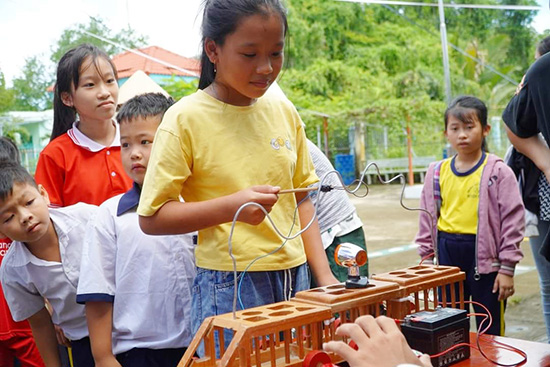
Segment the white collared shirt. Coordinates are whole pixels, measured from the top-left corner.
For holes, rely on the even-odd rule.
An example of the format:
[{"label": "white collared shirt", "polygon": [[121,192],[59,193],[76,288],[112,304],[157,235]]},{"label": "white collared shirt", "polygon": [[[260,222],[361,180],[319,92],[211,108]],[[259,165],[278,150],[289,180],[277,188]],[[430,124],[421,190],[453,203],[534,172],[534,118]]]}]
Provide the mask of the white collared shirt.
[{"label": "white collared shirt", "polygon": [[49,208],[50,216],[58,236],[60,252],[62,262],[47,261],[38,258],[32,254],[23,242],[14,242],[6,254],[0,270],[0,277],[6,300],[15,321],[25,320],[40,311],[44,306],[44,297],[48,300],[53,307],[52,318],[53,323],[60,326],[69,340],[79,340],[89,335],[83,306],[76,303],[76,294],[79,276],[82,245],[87,221],[98,208],[88,204],[79,203],[68,207],[60,208]]},{"label": "white collared shirt", "polygon": [[[72,128],[67,131],[68,135],[75,144],[82,147],[94,152],[100,151],[107,147],[97,142],[96,142],[85,135],[78,129],[79,121],[75,121],[72,126]],[[120,147],[120,136],[119,125],[113,119],[112,122],[115,127],[116,131],[114,139],[108,147]]]},{"label": "white collared shirt", "polygon": [[191,308],[191,290],[195,274],[193,235],[189,234],[184,235],[154,236],[144,234],[140,229],[136,210],[139,192],[133,205],[120,205],[122,214],[117,215],[121,198],[128,195],[131,191],[123,195],[116,196],[104,202],[88,225],[82,259],[82,267],[77,300],[81,303],[92,301],[113,302],[113,354],[119,354],[134,348],[162,349],[167,348],[179,348],[188,346],[192,338],[190,314]]}]

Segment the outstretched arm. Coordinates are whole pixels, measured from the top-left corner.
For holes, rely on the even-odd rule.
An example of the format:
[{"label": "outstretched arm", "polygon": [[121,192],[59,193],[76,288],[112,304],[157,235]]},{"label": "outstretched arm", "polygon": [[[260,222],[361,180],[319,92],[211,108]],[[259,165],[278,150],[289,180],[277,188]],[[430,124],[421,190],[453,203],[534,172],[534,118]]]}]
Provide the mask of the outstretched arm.
[{"label": "outstretched arm", "polygon": [[[231,222],[240,206],[248,202],[254,202],[259,204],[269,213],[277,200],[277,194],[281,188],[275,186],[265,185],[251,187],[226,196],[200,202],[190,202],[168,201],[152,216],[140,216],[139,221],[140,227],[145,233],[154,235],[163,234],[179,234],[188,233],[224,223]],[[265,216],[264,212],[256,206],[248,206],[241,213],[238,220],[249,224],[256,225],[262,222]]]},{"label": "outstretched arm", "polygon": [[336,335],[349,337],[357,344],[358,350],[354,349],[347,344],[341,341],[331,341],[323,345],[323,349],[328,352],[332,352],[341,356],[349,363],[350,367],[394,367],[403,364],[408,364],[417,366],[428,367],[432,366],[428,355],[422,355],[419,359],[409,346],[404,336],[398,328],[394,320],[384,316],[377,317],[376,319],[370,315],[360,317],[353,323],[346,323],[340,326],[336,331]]},{"label": "outstretched arm", "polygon": [[48,310],[45,307],[30,317],[28,321],[31,327],[36,344],[42,358],[46,367],[59,367],[61,364],[57,347],[57,341],[55,329]]}]

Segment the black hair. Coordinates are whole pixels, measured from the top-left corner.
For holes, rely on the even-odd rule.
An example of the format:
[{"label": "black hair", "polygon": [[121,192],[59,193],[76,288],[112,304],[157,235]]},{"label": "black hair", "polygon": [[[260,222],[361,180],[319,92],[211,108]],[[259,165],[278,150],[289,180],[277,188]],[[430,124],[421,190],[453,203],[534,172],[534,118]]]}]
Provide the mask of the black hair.
[{"label": "black hair", "polygon": [[[445,131],[447,130],[448,121],[450,116],[452,116],[463,123],[471,123],[477,120],[481,123],[482,128],[485,128],[488,124],[487,118],[488,116],[488,110],[484,102],[474,96],[464,95],[465,96],[460,96],[454,99],[447,108],[444,115]],[[487,144],[484,137],[482,144],[482,151],[488,152]]]},{"label": "black hair", "polygon": [[541,56],[542,56],[550,51],[550,36],[547,36],[538,43],[537,47],[537,51],[540,57]]},{"label": "black hair", "polygon": [[14,185],[17,184],[27,184],[39,189],[35,181],[28,171],[22,166],[18,163],[9,159],[5,159],[0,161],[0,200],[4,201],[12,194]]},{"label": "black hair", "polygon": [[158,116],[162,117],[168,108],[173,105],[174,99],[170,97],[167,97],[161,93],[147,93],[135,96],[124,103],[118,112],[116,118],[119,124],[124,121],[131,121],[137,118],[144,118],[152,116]]},{"label": "black hair", "polygon": [[285,8],[280,0],[205,0],[203,4],[204,7],[202,25],[201,58],[201,73],[199,83],[199,89],[204,89],[210,85],[215,79],[215,66],[209,59],[205,49],[205,42],[208,38],[212,40],[218,45],[223,45],[227,36],[234,32],[243,18],[259,14],[262,15],[267,15],[274,12],[280,15],[284,26],[285,37],[288,29],[288,23]]},{"label": "black hair", "polygon": [[10,139],[4,136],[0,136],[0,160],[11,160],[17,163],[20,163],[20,153],[15,143]]},{"label": "black hair", "polygon": [[67,93],[72,94],[73,89],[78,87],[82,64],[87,58],[91,58],[92,62],[97,69],[98,59],[102,58],[109,62],[113,70],[115,79],[118,79],[117,70],[111,59],[104,51],[93,45],[85,43],[78,46],[66,52],[61,58],[57,67],[57,77],[54,89],[54,101],[53,105],[54,111],[54,119],[52,132],[50,141],[63,134],[69,130],[76,118],[77,110],[64,104],[61,98],[62,93]]}]

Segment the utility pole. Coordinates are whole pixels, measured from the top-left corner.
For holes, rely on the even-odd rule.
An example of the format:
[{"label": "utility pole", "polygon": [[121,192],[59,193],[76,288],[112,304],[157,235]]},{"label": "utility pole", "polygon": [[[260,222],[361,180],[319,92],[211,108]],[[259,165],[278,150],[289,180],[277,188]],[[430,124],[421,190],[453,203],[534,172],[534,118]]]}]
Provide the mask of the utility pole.
[{"label": "utility pole", "polygon": [[445,83],[445,92],[447,105],[451,100],[451,86],[449,62],[448,49],[444,9],[445,7],[460,8],[486,9],[503,10],[541,10],[542,6],[518,5],[496,5],[474,4],[444,4],[442,0],[440,0],[436,3],[429,3],[414,1],[386,0],[335,0],[342,2],[377,4],[400,6],[414,6],[433,7],[437,6],[439,8],[440,30],[440,34],[443,57],[443,63]]},{"label": "utility pole", "polygon": [[448,106],[451,101],[452,96],[451,87],[450,72],[448,51],[447,38],[445,18],[443,0],[438,0],[439,15],[440,23],[440,35],[442,48],[443,64],[444,69],[445,89],[446,102]]}]

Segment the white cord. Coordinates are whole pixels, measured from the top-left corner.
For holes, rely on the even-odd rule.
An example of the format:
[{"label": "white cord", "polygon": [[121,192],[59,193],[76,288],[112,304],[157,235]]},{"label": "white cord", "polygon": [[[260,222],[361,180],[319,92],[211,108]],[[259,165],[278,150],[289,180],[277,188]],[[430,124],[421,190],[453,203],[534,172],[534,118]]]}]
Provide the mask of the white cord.
[{"label": "white cord", "polygon": [[[290,230],[288,236],[283,235],[273,221],[265,208],[259,204],[254,202],[248,202],[240,206],[233,218],[228,240],[228,251],[233,263],[234,283],[233,316],[236,319],[236,307],[238,295],[237,292],[237,285],[238,281],[237,274],[237,263],[232,251],[232,238],[236,223],[242,210],[250,206],[255,206],[262,210],[275,231],[281,238],[285,240],[281,245],[274,250],[268,253],[258,257],[251,261],[247,268],[256,261],[279,251],[288,241],[296,238],[309,229],[316,217],[318,206],[321,201],[321,194],[326,194],[321,189],[330,174],[336,174],[341,186],[330,186],[334,189],[342,189],[351,194],[357,197],[366,197],[369,192],[369,188],[364,179],[369,168],[373,166],[375,167],[379,181],[383,184],[388,184],[398,179],[403,179],[400,201],[400,205],[405,209],[411,211],[421,211],[427,214],[430,218],[430,223],[433,227],[433,218],[430,212],[422,208],[409,208],[403,202],[405,187],[404,174],[399,174],[388,180],[383,180],[379,168],[375,162],[371,162],[365,168],[360,175],[359,179],[355,180],[356,184],[355,188],[351,189],[344,184],[341,174],[335,170],[330,171],[324,174],[319,183],[317,191],[318,198],[315,204],[315,209],[313,214],[307,225],[295,234],[291,234],[293,225]],[[366,193],[363,196],[356,193],[363,185],[366,189]],[[435,258],[437,258],[437,249],[435,246],[435,239],[432,238],[435,254]],[[288,300],[292,292],[292,286],[290,286]],[[284,292],[286,292],[286,272],[285,275],[285,287]],[[298,209],[299,203],[295,209],[295,214]],[[289,282],[292,283],[292,278]]]}]

